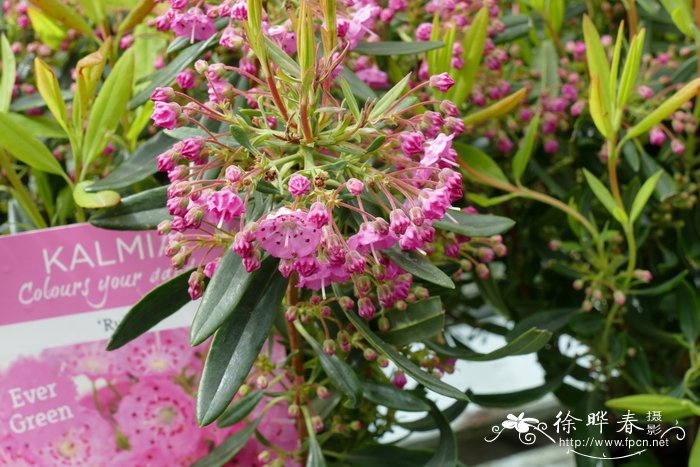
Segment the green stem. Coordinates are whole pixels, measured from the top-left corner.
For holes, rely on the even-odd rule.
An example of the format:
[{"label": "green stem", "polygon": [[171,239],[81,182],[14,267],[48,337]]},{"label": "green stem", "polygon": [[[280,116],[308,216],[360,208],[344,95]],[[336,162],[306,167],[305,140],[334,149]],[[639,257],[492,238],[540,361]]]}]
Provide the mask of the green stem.
[{"label": "green stem", "polygon": [[47,228],[48,226],[37,207],[29,192],[18,176],[7,153],[0,149],[0,166],[5,173],[8,180],[15,191],[16,196],[21,200],[20,204],[24,207],[35,226],[39,228]]}]

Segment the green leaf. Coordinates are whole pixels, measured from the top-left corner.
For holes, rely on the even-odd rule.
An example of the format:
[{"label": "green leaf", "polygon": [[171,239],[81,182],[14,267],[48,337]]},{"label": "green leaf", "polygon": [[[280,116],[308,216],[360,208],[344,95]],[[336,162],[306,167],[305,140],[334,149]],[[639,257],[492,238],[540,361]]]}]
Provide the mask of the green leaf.
[{"label": "green leaf", "polygon": [[92,22],[94,24],[100,24],[105,18],[105,13],[104,9],[103,0],[79,0],[85,13]]},{"label": "green leaf", "polygon": [[638,123],[627,132],[624,138],[625,141],[641,135],[652,129],[657,124],[665,119],[679,108],[686,102],[695,97],[700,91],[700,78],[696,78],[684,86],[672,96],[667,99],[640,122]]},{"label": "green leaf", "polygon": [[366,150],[366,154],[370,154],[375,151],[379,149],[382,146],[386,139],[386,135],[380,135],[372,141]]},{"label": "green leaf", "polygon": [[[46,103],[40,94],[36,93],[31,95],[25,95],[14,100],[10,106],[10,110],[14,112],[20,112],[35,108],[46,108]],[[61,95],[64,101],[72,99],[74,95],[74,93],[68,90],[62,90]]]},{"label": "green leaf", "polygon": [[122,37],[126,33],[142,23],[143,21],[154,8],[157,4],[152,0],[140,0],[136,3],[132,4],[127,15],[118,26],[117,32],[118,36]]},{"label": "green leaf", "polygon": [[22,127],[37,138],[56,138],[65,139],[67,136],[65,130],[60,126],[56,120],[50,117],[42,116],[29,116],[22,114],[7,111],[6,116],[18,125]]},{"label": "green leaf", "polygon": [[16,61],[9,42],[4,33],[0,37],[0,55],[2,66],[2,74],[0,78],[0,113],[6,112],[9,110],[16,77]]},{"label": "green leaf", "polygon": [[[405,467],[424,467],[431,457],[431,452],[427,450],[422,450],[408,449],[393,445],[387,444],[367,444],[351,450],[345,460],[350,466],[367,467],[386,467],[390,465]],[[432,421],[434,419],[429,416]]]},{"label": "green leaf", "polygon": [[167,199],[167,187],[163,186],[145,191],[123,198],[120,204],[112,208],[99,211],[89,219],[90,223],[101,228],[117,230],[149,230],[156,229],[159,223],[172,217],[165,206]]},{"label": "green leaf", "polygon": [[506,217],[484,214],[470,214],[462,211],[452,210],[448,210],[446,216],[441,220],[433,222],[433,226],[440,229],[453,232],[472,237],[486,237],[503,233],[511,229],[516,222]]},{"label": "green leaf", "polygon": [[526,96],[528,91],[527,88],[522,88],[483,109],[469,114],[463,120],[465,125],[475,125],[487,122],[487,121],[496,119],[500,117],[511,113],[512,110],[519,105]]},{"label": "green leaf", "polygon": [[458,457],[456,438],[451,428],[449,423],[434,403],[430,401],[431,410],[430,414],[435,420],[440,434],[437,448],[434,454],[426,464],[426,467],[436,467],[453,466],[457,465]]},{"label": "green leaf", "polygon": [[347,82],[353,94],[364,102],[365,101],[373,99],[377,99],[376,93],[363,81],[354,73],[345,67],[341,70],[340,74]]},{"label": "green leaf", "polygon": [[540,72],[539,87],[539,91],[541,95],[553,89],[558,89],[561,83],[558,72],[559,64],[559,57],[552,41],[546,40],[541,43],[535,56],[533,66]]},{"label": "green leaf", "polygon": [[510,200],[518,197],[518,193],[510,193],[503,195],[491,197],[487,197],[474,193],[468,193],[467,198],[476,204],[483,207],[490,207],[496,205],[501,204]]},{"label": "green leaf", "polygon": [[435,343],[431,341],[426,341],[425,344],[430,348],[440,354],[463,360],[474,361],[491,361],[511,356],[524,355],[536,352],[543,348],[551,338],[552,333],[545,330],[535,328],[531,328],[504,346],[500,348],[485,354],[476,352],[465,346],[451,347]]},{"label": "green leaf", "polygon": [[197,396],[197,421],[202,426],[211,423],[224,411],[245,380],[262,347],[270,332],[288,283],[278,273],[274,273],[267,288],[258,290],[256,294],[248,294],[236,308],[235,313],[219,329],[214,336],[203,370]]},{"label": "green leaf", "polygon": [[87,192],[85,188],[95,183],[92,181],[84,181],[79,183],[74,187],[73,196],[75,202],[79,207],[94,209],[111,207],[120,203],[120,194],[115,191],[107,190],[89,193]]},{"label": "green leaf", "polygon": [[587,170],[583,169],[586,181],[596,197],[611,214],[621,223],[625,223],[624,218],[620,217],[625,213],[620,213],[619,209],[614,200],[612,195],[599,179],[597,178]]},{"label": "green leaf", "polygon": [[413,42],[395,41],[387,41],[383,42],[359,42],[353,51],[361,54],[377,56],[393,56],[417,54],[441,48],[445,46],[444,42],[436,41]]},{"label": "green leaf", "polygon": [[566,375],[562,374],[547,381],[541,386],[519,391],[509,393],[487,394],[475,394],[469,391],[468,394],[472,402],[486,408],[511,408],[521,406],[537,400],[554,391],[561,386],[563,380]]},{"label": "green leaf", "polygon": [[610,89],[609,91],[611,96],[615,97],[617,88],[617,82],[619,74],[619,67],[621,58],[622,44],[624,36],[624,23],[620,22],[613,51],[612,60],[610,67]]},{"label": "green leaf", "polygon": [[108,176],[85,189],[89,192],[96,190],[119,190],[130,186],[156,173],[157,169],[156,157],[161,153],[166,151],[174,144],[175,140],[166,135],[164,132],[159,132],[156,136],[139,145],[135,152],[125,160],[113,171]]},{"label": "green leaf", "polygon": [[355,120],[359,121],[361,118],[359,107],[354,95],[346,79],[341,76],[340,75],[338,79],[345,100]]},{"label": "green leaf", "polygon": [[278,262],[270,258],[263,261],[261,268],[251,273],[246,272],[241,257],[229,249],[224,256],[206,289],[192,323],[190,334],[191,345],[198,345],[209,337],[233,314],[244,298],[246,294],[250,295],[252,286],[261,294],[269,287]]},{"label": "green leaf", "polygon": [[676,290],[676,306],[678,310],[680,326],[686,341],[693,347],[700,333],[700,301],[695,289],[686,281],[683,281]]},{"label": "green leaf", "polygon": [[449,276],[448,276],[419,253],[412,251],[403,251],[394,245],[392,248],[381,251],[400,267],[409,273],[428,282],[444,287],[453,289],[455,286]]},{"label": "green leaf", "polygon": [[[507,178],[496,162],[481,150],[469,145],[461,143],[453,143],[453,147],[457,152],[461,160],[477,172],[494,180],[504,183],[509,183]],[[473,180],[475,178],[467,172],[466,176]]]},{"label": "green leaf", "polygon": [[199,58],[210,46],[216,42],[218,35],[216,34],[207,40],[196,43],[183,50],[163,68],[153,74],[148,84],[129,101],[128,109],[132,110],[141,105],[148,100],[153,91],[158,87],[164,87],[170,85],[179,73]]},{"label": "green leaf", "polygon": [[120,120],[127,110],[127,106],[132,87],[134,72],[134,62],[133,49],[129,49],[119,59],[109,74],[97,96],[90,112],[83,148],[84,165],[89,166],[102,151],[107,144],[109,134],[115,131]]},{"label": "green leaf", "polygon": [[409,73],[381,97],[376,103],[370,113],[368,118],[370,122],[374,122],[386,116],[385,113],[393,106],[394,106],[404,92],[408,83],[408,82],[412,75],[413,74]]},{"label": "green leaf", "polygon": [[516,323],[512,330],[506,334],[506,339],[510,342],[533,327],[554,333],[565,327],[571,318],[578,312],[578,308],[562,308],[542,311],[530,315]]},{"label": "green leaf", "polygon": [[598,76],[601,96],[601,101],[608,114],[610,113],[610,105],[612,101],[610,93],[610,71],[607,57],[597,30],[588,16],[584,15],[583,22],[584,38],[586,46],[586,54],[589,71],[591,78]]},{"label": "green leaf", "polygon": [[512,166],[512,171],[514,180],[519,183],[522,176],[532,155],[534,149],[540,118],[538,113],[530,122],[528,126],[524,137],[513,159]]},{"label": "green leaf", "polygon": [[644,46],[645,32],[643,28],[633,39],[625,61],[620,81],[617,98],[617,104],[618,112],[626,105],[631,94],[638,76]]},{"label": "green leaf", "polygon": [[219,418],[217,424],[220,427],[228,427],[233,425],[242,420],[254,410],[265,394],[261,391],[253,391],[236,401],[229,407],[224,412]]},{"label": "green leaf", "polygon": [[61,25],[56,21],[35,8],[31,7],[27,9],[27,14],[30,20],[32,28],[37,37],[38,40],[56,50],[60,48],[61,44],[65,39],[67,35],[66,28]]},{"label": "green leaf", "polygon": [[464,61],[464,65],[459,71],[455,71],[456,75],[455,84],[448,94],[448,99],[452,100],[460,108],[472,89],[474,82],[483,54],[483,47],[488,31],[489,15],[488,8],[485,7],[480,9],[467,31],[461,44],[463,49],[462,58]]},{"label": "green leaf", "polygon": [[645,414],[650,411],[661,411],[663,420],[672,420],[680,418],[685,418],[691,415],[700,415],[700,408],[688,400],[668,396],[651,394],[637,394],[608,400],[605,405],[610,408],[618,410],[629,410],[636,413]]},{"label": "green leaf", "polygon": [[298,64],[273,41],[269,38],[265,36],[265,43],[270,55],[274,60],[274,61],[284,72],[293,77],[298,78],[302,75]]},{"label": "green leaf", "polygon": [[700,465],[700,435],[696,435],[696,436],[692,446],[689,458],[688,465],[691,466],[696,466]]},{"label": "green leaf", "polygon": [[651,287],[634,289],[629,293],[633,295],[648,296],[654,296],[664,294],[673,289],[682,281],[688,273],[688,270],[684,270],[677,275],[670,279],[660,284]]},{"label": "green leaf", "polygon": [[241,429],[228,438],[222,443],[211,451],[208,455],[202,458],[192,465],[194,467],[219,467],[225,465],[237,453],[245,446],[255,431],[260,419],[258,418]]},{"label": "green leaf", "polygon": [[[417,420],[406,422],[398,422],[398,425],[410,431],[428,431],[436,429],[437,427],[435,420],[429,413],[426,417]],[[461,400],[457,400],[442,412],[443,416],[450,422],[454,420],[462,414],[468,405],[468,401]]]},{"label": "green leaf", "polygon": [[422,370],[407,358],[385,342],[370,330],[368,326],[364,320],[351,311],[344,310],[348,319],[363,336],[371,346],[390,360],[419,383],[436,392],[445,396],[461,400],[470,400],[467,396],[457,389],[435,378]]},{"label": "green leaf", "polygon": [[599,75],[593,75],[591,78],[589,93],[589,111],[598,131],[607,139],[612,138],[615,132],[611,118],[611,113],[602,93],[601,89],[602,85]]},{"label": "green leaf", "polygon": [[646,180],[635,197],[632,206],[630,214],[630,222],[634,223],[642,212],[654,191],[663,171],[660,170],[651,177]]},{"label": "green leaf", "polygon": [[307,409],[304,407],[305,420],[308,436],[308,456],[307,458],[306,467],[326,467],[326,462],[322,450],[315,435],[315,432],[311,424]]},{"label": "green leaf", "polygon": [[192,300],[187,291],[189,275],[194,271],[192,269],[178,275],[148,292],[137,304],[132,307],[122,319],[108,342],[107,350],[114,350],[119,348],[150,330],[157,324],[178,311]]},{"label": "green leaf", "polygon": [[434,296],[427,299],[414,302],[408,305],[405,310],[392,310],[385,314],[390,323],[390,329],[385,332],[381,332],[379,335],[384,341],[399,346],[421,341],[431,337],[439,333],[444,329],[445,317],[445,312],[441,300],[439,296]]},{"label": "green leaf", "polygon": [[247,133],[242,127],[234,125],[230,125],[230,132],[233,137],[241,146],[249,151],[254,154],[257,154],[258,152],[252,145],[248,137]]},{"label": "green leaf", "polygon": [[0,146],[13,156],[16,159],[28,165],[33,168],[45,172],[65,176],[63,169],[51,152],[47,149],[45,145],[36,140],[28,130],[19,125],[10,117],[6,114],[0,112]]},{"label": "green leaf", "polygon": [[376,404],[392,409],[411,412],[424,412],[430,410],[430,406],[422,399],[410,392],[405,390],[399,389],[392,385],[375,383],[366,381],[362,383],[362,391],[364,398]]},{"label": "green leaf", "polygon": [[91,38],[95,38],[95,34],[93,30],[73,6],[70,6],[58,0],[31,0],[30,2],[41,10],[43,13],[69,28],[75,29],[83,35]]},{"label": "green leaf", "polygon": [[361,398],[362,390],[359,380],[353,369],[336,355],[327,355],[322,346],[308,333],[300,321],[296,320],[294,324],[296,328],[302,336],[309,344],[319,358],[321,365],[323,369],[334,385],[348,397],[353,407],[357,406]]},{"label": "green leaf", "polygon": [[505,27],[505,30],[495,35],[492,42],[496,45],[505,44],[503,43],[511,42],[529,35],[533,28],[532,20],[530,15],[522,14],[516,15],[509,15],[502,18],[502,21]]}]

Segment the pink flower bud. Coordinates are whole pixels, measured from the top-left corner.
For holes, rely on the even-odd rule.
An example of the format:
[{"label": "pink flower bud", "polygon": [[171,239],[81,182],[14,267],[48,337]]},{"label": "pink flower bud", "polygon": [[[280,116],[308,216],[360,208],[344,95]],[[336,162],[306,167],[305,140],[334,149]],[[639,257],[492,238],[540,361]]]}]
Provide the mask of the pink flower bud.
[{"label": "pink flower bud", "polygon": [[403,389],[404,387],[407,383],[407,379],[405,375],[402,371],[397,371],[394,375],[392,379],[392,383],[399,389]]},{"label": "pink flower bud", "polygon": [[455,83],[448,73],[444,72],[443,73],[436,75],[431,76],[429,82],[431,86],[437,89],[441,92],[447,92]]},{"label": "pink flower bud", "polygon": [[364,189],[365,185],[359,180],[355,178],[350,178],[346,184],[346,186],[349,192],[354,195],[357,196],[361,195]]},{"label": "pink flower bud", "polygon": [[311,188],[311,184],[308,178],[300,174],[294,174],[290,179],[288,183],[288,189],[291,195],[297,198],[305,195],[309,193]]}]

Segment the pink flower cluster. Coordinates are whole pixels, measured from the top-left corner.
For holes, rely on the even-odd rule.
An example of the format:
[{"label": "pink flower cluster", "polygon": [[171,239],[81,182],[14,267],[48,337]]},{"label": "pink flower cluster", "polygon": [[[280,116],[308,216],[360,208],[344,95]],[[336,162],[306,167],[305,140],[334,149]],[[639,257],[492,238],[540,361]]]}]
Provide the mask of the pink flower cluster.
[{"label": "pink flower cluster", "polygon": [[[211,449],[242,428],[244,422],[228,428],[198,427],[195,421],[194,381],[201,370],[202,349],[190,347],[186,328],[152,333],[114,352],[106,352],[103,341],[45,350],[37,359],[23,358],[15,361],[2,375],[2,380],[15,385],[33,387],[41,381],[50,380],[63,403],[68,404],[72,418],[36,429],[28,436],[11,432],[4,423],[0,429],[0,466],[106,466],[129,467],[139,465],[164,465],[189,466],[208,454]],[[258,428],[266,437],[284,449],[294,450],[297,444],[296,431],[288,419],[286,406],[276,405],[267,412]],[[268,448],[253,439],[233,460],[233,465],[262,466],[258,458]],[[92,392],[78,394],[75,382],[86,377],[92,381]],[[285,358],[276,344],[277,354],[273,359],[277,363]],[[10,401],[3,401],[2,407],[12,407]],[[259,415],[262,408],[257,408],[253,416]],[[7,419],[10,415],[2,413],[0,418]]]}]

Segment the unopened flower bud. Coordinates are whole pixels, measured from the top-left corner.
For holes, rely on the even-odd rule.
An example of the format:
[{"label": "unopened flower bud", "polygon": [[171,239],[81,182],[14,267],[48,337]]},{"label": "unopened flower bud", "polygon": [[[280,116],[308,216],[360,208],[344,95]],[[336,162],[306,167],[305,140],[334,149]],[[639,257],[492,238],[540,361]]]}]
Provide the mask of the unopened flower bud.
[{"label": "unopened flower bud", "polygon": [[268,380],[263,374],[256,379],[256,387],[261,390],[265,389],[268,385]]},{"label": "unopened flower bud", "polygon": [[368,348],[364,350],[363,355],[365,359],[369,361],[373,361],[377,359],[378,355],[377,352],[370,348]]},{"label": "unopened flower bud", "polygon": [[318,397],[323,400],[327,399],[329,396],[329,392],[327,388],[323,386],[318,386],[316,392]]},{"label": "unopened flower bud", "polygon": [[323,343],[323,348],[325,353],[330,356],[334,355],[336,350],[336,345],[334,340],[330,339],[326,339]]},{"label": "unopened flower bud", "polygon": [[378,326],[380,331],[385,332],[389,330],[390,328],[390,323],[387,317],[382,315],[378,321]]}]

